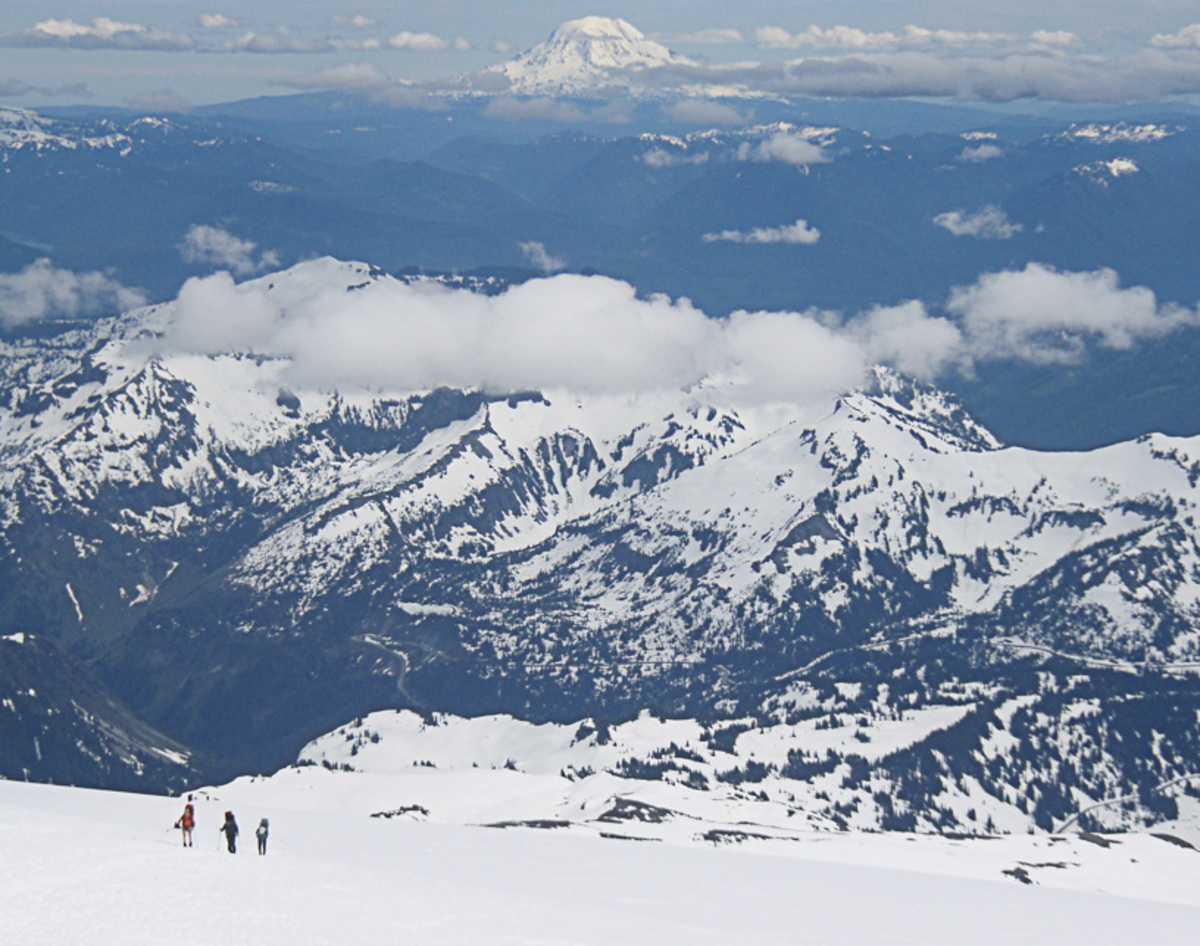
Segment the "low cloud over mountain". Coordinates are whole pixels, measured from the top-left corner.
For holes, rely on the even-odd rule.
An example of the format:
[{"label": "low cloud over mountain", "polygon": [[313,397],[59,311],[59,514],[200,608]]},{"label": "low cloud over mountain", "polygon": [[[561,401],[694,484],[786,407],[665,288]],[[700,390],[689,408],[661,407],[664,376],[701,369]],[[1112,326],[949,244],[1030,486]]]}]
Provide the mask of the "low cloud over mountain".
[{"label": "low cloud over mountain", "polygon": [[147,300],[141,290],[125,286],[109,274],[102,272],[75,272],[57,267],[48,259],[40,259],[16,273],[0,273],[0,327],[10,328],[48,318],[113,313],[142,305]]},{"label": "low cloud over mountain", "polygon": [[[926,379],[984,360],[1013,359],[1039,363],[1077,360],[1089,341],[1117,349],[1200,322],[1197,311],[1159,303],[1149,288],[1122,288],[1114,271],[1067,273],[1033,263],[1023,269],[985,274],[972,284],[955,289],[941,314],[916,301],[876,307],[855,316],[819,311],[737,312],[727,319],[712,319],[686,299],[640,298],[631,285],[609,278],[566,275],[534,280],[492,297],[424,282],[375,281],[353,293],[316,285],[304,295],[282,301],[265,279],[238,285],[227,272],[187,281],[180,294],[160,348],[199,353],[246,352],[288,360],[291,379],[301,385],[349,385],[394,390],[458,387],[501,393],[563,388],[595,393],[626,394],[706,386],[739,401],[805,401],[859,386],[872,364],[890,365]],[[540,247],[548,267],[561,264]],[[540,248],[530,243],[531,259]]]}]

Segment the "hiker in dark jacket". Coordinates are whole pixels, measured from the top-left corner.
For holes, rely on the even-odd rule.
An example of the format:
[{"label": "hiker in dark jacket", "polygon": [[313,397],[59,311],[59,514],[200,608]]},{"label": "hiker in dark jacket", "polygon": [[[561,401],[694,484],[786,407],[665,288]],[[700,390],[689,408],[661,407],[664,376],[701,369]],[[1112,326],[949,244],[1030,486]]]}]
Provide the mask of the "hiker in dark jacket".
[{"label": "hiker in dark jacket", "polygon": [[256,831],[256,835],[259,855],[266,855],[267,840],[269,833],[269,821],[266,817],[262,818]]},{"label": "hiker in dark jacket", "polygon": [[226,835],[228,853],[237,854],[236,841],[239,831],[235,818],[232,812],[227,811],[225,814],[225,820],[223,825],[218,829]]}]

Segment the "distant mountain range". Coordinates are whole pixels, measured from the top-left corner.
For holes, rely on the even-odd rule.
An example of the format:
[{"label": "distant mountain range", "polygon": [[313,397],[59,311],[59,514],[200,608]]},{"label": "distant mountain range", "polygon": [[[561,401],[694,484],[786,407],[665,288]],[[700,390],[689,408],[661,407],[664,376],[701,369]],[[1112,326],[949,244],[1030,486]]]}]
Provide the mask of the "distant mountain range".
[{"label": "distant mountain range", "polygon": [[[1145,112],[1136,120],[1059,122],[898,103],[887,108],[852,102],[758,103],[739,107],[771,121],[718,129],[682,125],[651,104],[638,105],[627,126],[595,123],[596,132],[550,131],[554,123],[496,120],[476,96],[456,101],[448,114],[391,109],[351,95],[284,97],[162,118],[99,111],[38,115],[12,109],[0,113],[0,268],[12,272],[45,255],[62,268],[104,271],[161,299],[172,298],[183,278],[205,271],[179,254],[183,234],[195,224],[218,225],[290,262],[323,254],[368,260],[391,271],[488,272],[519,280],[538,273],[521,246],[538,243],[570,270],[611,274],[649,291],[689,297],[716,316],[738,308],[858,310],[914,297],[940,306],[954,287],[1034,260],[1072,271],[1114,267],[1126,285],[1147,285],[1163,300],[1194,306],[1197,293],[1181,260],[1200,220],[1196,136],[1187,116]],[[1200,430],[1190,406],[1200,395],[1192,362],[1200,340],[1193,329],[1125,351],[1096,350],[1077,366],[1055,371],[1000,362],[981,365],[975,379],[947,381],[975,413],[1008,442],[1051,448],[1088,447],[1158,431],[1184,435]],[[816,242],[743,244],[704,237],[791,226],[799,218],[821,233]],[[811,144],[808,162],[763,148],[776,139]],[[899,136],[852,124],[850,118],[915,129]],[[956,131],[915,131],[932,125]]]},{"label": "distant mountain range", "polygon": [[[943,791],[984,792],[974,817],[1025,818],[1044,827],[1091,799],[1144,791],[1144,802],[1119,817],[1146,821],[1162,815],[1153,787],[1200,765],[1196,736],[1200,552],[1194,523],[1200,498],[1200,440],[1155,435],[1084,454],[1054,454],[1004,447],[949,394],[881,370],[868,387],[814,408],[732,407],[698,392],[618,398],[550,391],[498,397],[471,390],[373,392],[311,389],[284,381],[281,361],[256,356],[147,355],[147,344],[171,322],[170,304],[0,347],[0,601],[0,645],[22,660],[6,661],[3,774],[15,777],[168,787],[194,767],[213,776],[285,764],[303,742],[369,710],[402,706],[467,714],[505,712],[533,720],[623,720],[647,709],[721,730],[742,726],[857,727],[864,746],[883,737],[888,719],[940,720],[891,753],[835,740],[833,757],[779,751],[730,757],[740,780],[842,778],[871,824],[968,828],[971,817]],[[365,292],[393,278],[365,265],[318,259],[261,279],[285,311],[316,292]],[[651,778],[680,767],[656,756],[639,759]],[[823,817],[853,820],[837,795]],[[82,731],[78,743],[62,736],[61,717]],[[905,805],[887,808],[877,796],[904,792]]]}]

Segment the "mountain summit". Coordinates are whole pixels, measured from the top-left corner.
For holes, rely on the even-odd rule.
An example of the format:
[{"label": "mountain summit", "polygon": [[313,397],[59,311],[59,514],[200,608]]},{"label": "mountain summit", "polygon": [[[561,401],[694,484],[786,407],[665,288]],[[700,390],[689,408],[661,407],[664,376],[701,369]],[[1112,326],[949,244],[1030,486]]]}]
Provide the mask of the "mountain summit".
[{"label": "mountain summit", "polygon": [[562,23],[546,40],[523,53],[514,60],[493,67],[489,72],[501,74],[509,80],[512,92],[520,94],[576,95],[628,84],[622,73],[656,69],[672,65],[689,65],[690,61],[649,38],[627,21],[617,18],[589,16]]}]

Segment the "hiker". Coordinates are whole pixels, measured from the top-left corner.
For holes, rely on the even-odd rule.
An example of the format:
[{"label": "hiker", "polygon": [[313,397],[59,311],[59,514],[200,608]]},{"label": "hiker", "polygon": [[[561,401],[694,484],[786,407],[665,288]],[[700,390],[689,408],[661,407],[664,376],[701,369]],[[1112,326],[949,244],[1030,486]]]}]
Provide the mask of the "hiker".
[{"label": "hiker", "polygon": [[266,817],[262,818],[256,831],[256,835],[259,855],[266,855],[267,840],[269,833],[269,821]]},{"label": "hiker", "polygon": [[194,805],[189,800],[184,809],[182,814],[175,824],[175,828],[181,830],[183,847],[193,847],[193,829],[195,825]]},{"label": "hiker", "polygon": [[226,837],[228,852],[232,854],[237,854],[236,841],[239,831],[235,818],[232,812],[226,811],[224,823],[218,830],[224,833]]}]

